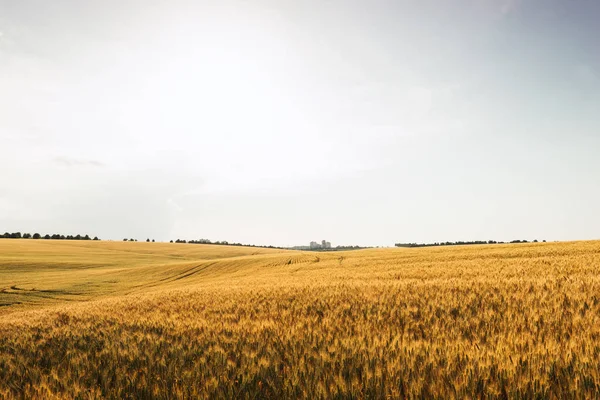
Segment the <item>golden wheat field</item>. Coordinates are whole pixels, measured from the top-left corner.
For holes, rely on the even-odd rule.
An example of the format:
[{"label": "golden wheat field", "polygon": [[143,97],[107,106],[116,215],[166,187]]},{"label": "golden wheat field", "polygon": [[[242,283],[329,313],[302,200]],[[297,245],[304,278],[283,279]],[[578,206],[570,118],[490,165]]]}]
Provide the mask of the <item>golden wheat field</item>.
[{"label": "golden wheat field", "polygon": [[0,240],[0,398],[128,398],[132,399],[229,398],[251,399],[310,398],[600,398],[600,242],[549,243],[404,249],[377,249],[348,252],[313,253],[253,248],[184,244],[18,240]]}]

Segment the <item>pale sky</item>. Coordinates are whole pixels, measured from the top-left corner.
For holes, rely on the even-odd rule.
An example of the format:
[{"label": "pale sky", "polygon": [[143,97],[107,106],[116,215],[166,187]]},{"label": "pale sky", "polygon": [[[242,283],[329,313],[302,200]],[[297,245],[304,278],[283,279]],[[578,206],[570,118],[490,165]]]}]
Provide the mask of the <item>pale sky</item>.
[{"label": "pale sky", "polygon": [[296,0],[210,1],[0,0],[0,231],[99,235],[102,239],[200,239],[288,246],[326,239],[335,244],[388,246],[398,242],[535,239],[557,240],[600,239],[600,2],[596,0],[414,0],[410,1]]}]

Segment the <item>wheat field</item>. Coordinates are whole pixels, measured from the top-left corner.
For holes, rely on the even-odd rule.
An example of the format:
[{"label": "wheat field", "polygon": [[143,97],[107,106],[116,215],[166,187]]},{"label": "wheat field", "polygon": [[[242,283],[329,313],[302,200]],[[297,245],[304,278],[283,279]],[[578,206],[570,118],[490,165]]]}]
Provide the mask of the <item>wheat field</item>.
[{"label": "wheat field", "polygon": [[600,398],[600,242],[547,243],[402,249],[376,249],[346,252],[315,253],[253,248],[181,244],[114,242],[83,242],[0,239],[0,398],[150,399],[211,398],[237,398],[241,399],[320,398]]}]

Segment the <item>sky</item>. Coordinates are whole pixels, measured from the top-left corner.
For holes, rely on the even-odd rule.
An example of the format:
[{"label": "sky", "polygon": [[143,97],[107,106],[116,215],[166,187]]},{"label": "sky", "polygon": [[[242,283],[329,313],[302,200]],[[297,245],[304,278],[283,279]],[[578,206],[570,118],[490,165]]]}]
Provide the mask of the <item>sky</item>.
[{"label": "sky", "polygon": [[315,0],[191,1],[177,0],[0,0],[0,231],[98,235],[103,239],[201,239],[283,246],[302,245],[325,239],[336,245],[390,246],[398,242],[535,239],[556,240],[600,239],[600,3],[596,0],[399,0],[395,1]]}]

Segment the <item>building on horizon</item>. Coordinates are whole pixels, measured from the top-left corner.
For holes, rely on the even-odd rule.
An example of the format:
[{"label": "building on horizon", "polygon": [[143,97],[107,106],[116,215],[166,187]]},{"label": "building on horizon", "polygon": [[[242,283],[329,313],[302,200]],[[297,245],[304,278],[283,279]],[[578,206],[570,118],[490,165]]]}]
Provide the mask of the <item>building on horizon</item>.
[{"label": "building on horizon", "polygon": [[321,243],[315,242],[316,241],[311,241],[309,247],[312,250],[316,250],[331,249],[331,243],[325,240],[322,240]]}]

